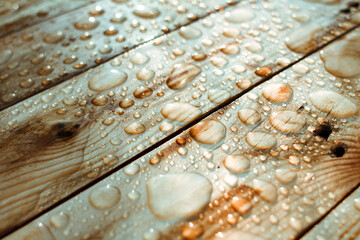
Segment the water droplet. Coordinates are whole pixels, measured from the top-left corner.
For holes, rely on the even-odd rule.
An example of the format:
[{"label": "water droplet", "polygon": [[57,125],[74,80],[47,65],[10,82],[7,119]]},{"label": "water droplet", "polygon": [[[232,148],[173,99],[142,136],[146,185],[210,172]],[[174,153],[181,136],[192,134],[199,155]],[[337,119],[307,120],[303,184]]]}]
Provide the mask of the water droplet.
[{"label": "water droplet", "polygon": [[290,219],[290,225],[293,230],[298,231],[298,232],[302,230],[302,223],[299,219],[292,217]]},{"label": "water droplet", "polygon": [[43,76],[48,75],[54,71],[52,70],[54,70],[52,66],[48,65],[46,65],[44,66],[37,71],[38,74]]},{"label": "water droplet", "polygon": [[357,209],[359,212],[360,210],[360,198],[356,198],[356,200],[355,198],[353,202],[355,209]]},{"label": "water droplet", "polygon": [[112,166],[118,163],[119,160],[118,157],[115,156],[111,154],[109,154],[107,155],[102,158],[104,165],[108,166]]},{"label": "water droplet", "polygon": [[133,176],[137,174],[139,172],[140,168],[140,166],[136,163],[131,163],[130,165],[126,166],[123,170],[124,173],[129,176]]},{"label": "water droplet", "polygon": [[186,27],[181,27],[179,32],[180,36],[184,38],[185,39],[194,39],[199,38],[202,34],[202,32],[198,29],[194,27],[190,26],[184,26]]},{"label": "water droplet", "polygon": [[57,31],[57,32],[49,34],[46,34],[44,38],[44,42],[52,44],[55,44],[60,42],[65,38],[65,34],[61,31]]},{"label": "water droplet", "polygon": [[226,60],[224,57],[218,56],[214,56],[212,57],[211,57],[210,61],[214,66],[219,67],[223,67],[228,64],[227,58]]},{"label": "water droplet", "polygon": [[79,21],[74,24],[75,28],[81,30],[91,30],[95,28],[99,25],[99,22],[93,17],[89,17],[89,18]]},{"label": "water droplet", "polygon": [[305,74],[309,72],[310,71],[309,67],[304,64],[300,63],[299,63],[297,64],[296,64],[291,68],[293,72],[301,74]]},{"label": "water droplet", "polygon": [[269,120],[270,124],[276,129],[283,132],[297,132],[301,130],[306,124],[306,119],[303,115],[298,113],[294,111],[287,110],[283,110],[281,111],[275,111],[271,113]]},{"label": "water droplet", "polygon": [[256,41],[253,41],[245,44],[245,48],[249,51],[254,53],[258,53],[262,51],[262,49],[263,49],[261,44],[260,43]]},{"label": "water droplet", "polygon": [[125,128],[125,131],[126,133],[131,135],[135,135],[143,133],[146,129],[144,125],[137,122],[134,122],[130,124]]},{"label": "water droplet", "polygon": [[240,52],[240,48],[237,45],[233,44],[227,44],[227,45],[221,48],[220,51],[225,54],[230,55],[235,55],[239,53]]},{"label": "water droplet", "polygon": [[226,27],[226,29],[225,27],[222,34],[226,37],[233,38],[234,38],[240,35],[240,30],[236,28],[230,27]]},{"label": "water droplet", "polygon": [[293,52],[305,54],[313,50],[317,47],[316,39],[317,33],[323,30],[323,29],[320,25],[313,23],[306,25],[297,29],[293,32],[286,38],[285,39],[285,43],[288,48]]},{"label": "water droplet", "polygon": [[153,79],[154,75],[155,77],[155,72],[146,68],[142,68],[136,75],[138,80],[143,81],[147,81]]},{"label": "water droplet", "polygon": [[333,75],[342,78],[351,78],[357,76],[360,72],[360,50],[360,30],[356,30],[351,33],[341,40],[336,41],[320,51],[320,56],[325,66],[326,71],[327,71]]},{"label": "water droplet", "polygon": [[235,155],[228,155],[223,161],[224,166],[229,170],[233,172],[241,172],[247,170],[250,166],[250,162],[248,158],[246,156],[238,154],[233,154]]},{"label": "water droplet", "polygon": [[185,225],[182,229],[181,233],[183,238],[187,240],[194,240],[201,236],[203,234],[204,230],[203,226],[197,223],[195,223],[189,222],[189,223]]},{"label": "water droplet", "polygon": [[285,102],[289,100],[292,97],[293,93],[293,92],[290,86],[288,85],[283,84],[279,83],[271,83],[273,84],[269,84],[263,91],[262,94],[264,98],[272,102]]},{"label": "water droplet", "polygon": [[277,188],[271,183],[267,181],[258,179],[254,179],[253,182],[253,188],[256,193],[265,201],[270,202],[275,202],[277,199]]},{"label": "water droplet", "polygon": [[89,201],[92,206],[97,209],[107,209],[113,206],[120,200],[121,196],[120,191],[117,187],[110,185],[105,185],[107,186],[98,187],[90,192],[89,197]]},{"label": "water droplet", "polygon": [[189,132],[190,136],[196,140],[197,142],[205,144],[215,144],[220,142],[226,135],[226,127],[220,121],[212,120],[203,120],[191,128]]},{"label": "water droplet", "polygon": [[261,120],[261,116],[257,111],[253,109],[246,108],[244,109],[239,110],[238,115],[239,119],[244,123],[248,125],[253,125],[257,123]]},{"label": "water droplet", "polygon": [[148,6],[142,5],[136,5],[134,10],[133,13],[137,16],[139,17],[148,19],[155,18],[160,15],[160,12],[156,9]]},{"label": "water droplet", "polygon": [[352,101],[345,97],[344,96],[332,91],[322,90],[320,91],[314,92],[309,94],[309,99],[313,106],[314,106],[319,110],[330,114],[337,117],[348,117],[352,116],[356,114],[358,110],[357,106]]},{"label": "water droplet", "polygon": [[137,88],[136,88],[133,93],[133,95],[135,98],[142,99],[146,98],[152,95],[153,91],[152,89],[147,87],[142,86]]},{"label": "water droplet", "polygon": [[191,173],[185,174],[170,174],[157,176],[149,180],[147,184],[148,204],[152,213],[157,217],[163,219],[169,219],[183,217],[189,217],[200,213],[210,200],[212,189],[212,184],[208,179],[200,175]]},{"label": "water droplet", "polygon": [[123,99],[119,102],[119,105],[120,107],[125,109],[131,107],[133,104],[134,106],[135,101],[131,99],[127,98]]},{"label": "water droplet", "polygon": [[176,64],[172,70],[166,83],[169,88],[175,90],[183,89],[184,88],[201,73],[201,68],[193,64]]},{"label": "water droplet", "polygon": [[238,8],[226,13],[225,14],[225,20],[231,23],[241,23],[249,21],[253,19],[254,18],[254,14],[251,10],[243,8]]},{"label": "water droplet", "polygon": [[264,149],[269,149],[275,146],[277,142],[276,138],[271,134],[265,132],[253,131],[254,132],[250,132],[247,134],[245,139],[248,144],[253,147],[259,149],[266,150]]},{"label": "water droplet", "polygon": [[161,123],[159,127],[160,131],[168,133],[167,132],[173,131],[172,130],[174,129],[174,125],[166,121],[165,121]]},{"label": "water droplet", "polygon": [[211,102],[218,104],[220,104],[224,102],[231,97],[231,95],[228,91],[224,90],[213,89],[209,91],[208,98]]},{"label": "water droplet", "polygon": [[231,207],[237,212],[243,215],[250,211],[252,207],[252,205],[250,201],[244,198],[235,196],[231,200]]},{"label": "water droplet", "polygon": [[196,118],[201,115],[202,111],[198,108],[190,104],[186,103],[170,103],[172,104],[167,104],[161,111],[161,115],[170,120],[184,122],[190,122]]},{"label": "water droplet", "polygon": [[142,53],[138,52],[133,55],[135,56],[132,56],[130,60],[133,64],[137,65],[141,65],[147,63],[149,61],[149,57],[146,55]]},{"label": "water droplet", "polygon": [[103,106],[107,104],[109,99],[105,96],[103,95],[99,95],[92,99],[92,104],[94,104],[96,106]]},{"label": "water droplet", "polygon": [[12,50],[11,49],[7,49],[0,52],[0,65],[2,65],[6,63],[12,58],[13,54]]},{"label": "water droplet", "polygon": [[124,14],[120,13],[115,13],[115,14],[111,19],[110,21],[113,23],[122,23],[126,20],[126,16]]},{"label": "water droplet", "polygon": [[263,240],[265,239],[261,237],[256,235],[239,230],[229,230],[223,233],[219,234],[218,234],[213,238],[210,240],[251,240]]},{"label": "water droplet", "polygon": [[283,183],[288,183],[292,182],[296,179],[297,175],[298,174],[294,171],[290,169],[282,168],[278,168],[280,169],[276,169],[275,174],[276,179]]},{"label": "water droplet", "polygon": [[88,87],[92,90],[98,92],[109,90],[122,84],[126,81],[128,77],[126,73],[119,70],[113,69],[109,70],[100,72],[93,75],[90,79],[88,83]]},{"label": "water droplet", "polygon": [[62,228],[66,226],[69,222],[69,217],[66,213],[62,212],[60,212],[53,214],[50,218],[50,224],[56,228]]},{"label": "water droplet", "polygon": [[23,228],[17,231],[12,235],[11,234],[10,239],[19,239],[34,240],[32,239],[41,240],[55,240],[55,238],[51,232],[49,228],[49,227],[42,223],[37,222],[39,223],[34,223],[29,226],[30,227]]}]

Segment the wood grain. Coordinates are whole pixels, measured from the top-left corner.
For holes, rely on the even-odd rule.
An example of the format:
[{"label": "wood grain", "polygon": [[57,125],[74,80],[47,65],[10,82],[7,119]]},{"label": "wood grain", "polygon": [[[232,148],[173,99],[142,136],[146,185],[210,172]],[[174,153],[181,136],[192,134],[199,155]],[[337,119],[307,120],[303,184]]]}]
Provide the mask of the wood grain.
[{"label": "wood grain", "polygon": [[[359,167],[360,147],[359,116],[358,112],[352,112],[346,117],[338,117],[339,114],[350,113],[353,106],[359,106],[359,77],[344,79],[333,76],[326,71],[317,52],[252,90],[226,107],[204,119],[207,125],[196,125],[139,159],[68,201],[40,217],[6,239],[13,239],[35,233],[50,234],[55,238],[90,239],[182,239],[186,231],[188,240],[197,235],[202,239],[240,239],[240,236],[255,239],[270,239],[274,238],[291,239],[319,218],[360,182]],[[196,203],[200,199],[194,198],[187,202],[189,196],[196,196],[196,192],[190,191],[195,188],[186,179],[189,175],[198,174],[210,181],[212,186],[211,201],[204,210],[184,218],[171,218],[171,213],[182,211],[189,208],[188,204]],[[171,189],[172,186],[162,185],[169,192],[160,199],[164,206],[173,205],[168,211],[171,220],[158,219],[155,213],[160,213],[149,201],[149,184],[161,176],[173,177],[182,174],[183,181],[179,181],[179,187]],[[227,156],[237,154],[249,159],[250,166],[234,173],[234,167],[224,165],[224,160]],[[286,92],[293,91],[287,101],[277,102],[278,98],[271,98],[265,94],[269,88],[275,89],[276,84],[286,84]],[[239,120],[239,111],[248,108],[256,110],[260,115],[260,121],[256,124],[248,125]],[[334,103],[312,98],[313,94],[321,91],[327,91],[345,98],[339,100],[334,98],[335,103],[329,112],[323,105]],[[279,116],[279,111],[285,110],[293,112],[305,120],[305,126],[299,117],[282,120],[285,124],[279,125],[270,116]],[[96,198],[97,192],[105,189],[118,189],[117,201],[111,201],[115,196],[105,191],[111,198]],[[189,187],[188,196],[171,203],[171,196],[184,187]],[[60,229],[54,220],[60,214],[69,220]],[[252,204],[248,211],[239,209],[246,201]],[[94,199],[99,201],[105,208],[94,207]],[[240,204],[234,197],[245,199]],[[257,133],[264,133],[259,137],[250,137]],[[345,102],[342,109],[338,109],[337,105]],[[299,74],[299,69],[309,69],[305,72]],[[275,96],[283,98],[284,92]]]},{"label": "wood grain", "polygon": [[65,13],[92,3],[97,0],[81,0],[71,1],[67,0],[63,1],[55,0],[51,1],[37,0],[5,0],[0,3],[0,36],[3,36],[12,32],[17,31],[23,28],[31,26],[47,20],[61,14]]},{"label": "wood grain", "polygon": [[[230,27],[243,26],[245,33],[240,37],[227,37],[222,34],[226,13],[215,14],[200,22],[194,23],[190,26],[199,29],[202,33],[201,38],[186,40],[180,36],[178,31],[155,40],[133,51],[124,54],[110,62],[83,74],[52,89],[1,112],[2,133],[1,162],[2,167],[1,176],[2,181],[1,202],[5,205],[1,209],[1,215],[7,224],[2,225],[2,232],[10,226],[23,221],[31,217],[127,160],[167,136],[172,132],[184,126],[187,122],[171,121],[167,120],[159,113],[163,107],[177,102],[191,104],[185,106],[199,107],[204,113],[219,104],[208,100],[212,89],[225,89],[225,100],[262,79],[257,71],[257,67],[270,66],[275,71],[282,68],[283,64],[277,64],[279,39],[283,39],[293,30],[289,28],[275,33],[276,29],[280,28],[279,23],[268,23],[269,29],[263,32],[256,30],[260,21],[272,18],[274,4],[252,4],[243,2],[241,7],[257,9],[256,18],[246,24],[238,23],[225,23]],[[171,67],[164,67],[186,62],[193,62],[202,69],[201,75],[183,90],[174,91],[165,87],[165,82],[171,71]],[[108,72],[112,69],[120,69],[127,74],[128,80],[122,85],[113,89],[97,93],[88,89],[88,82],[97,72]],[[313,19],[324,26],[323,37],[318,39],[320,45],[347,29],[337,28],[338,22],[329,25],[329,18],[334,19],[329,15],[325,16],[312,14]],[[145,66],[157,73],[154,78],[144,82],[137,80],[136,73]],[[226,43],[237,43],[241,53],[230,57],[218,50]],[[263,50],[260,55],[265,59],[259,63],[257,59],[260,53],[253,53],[246,49],[258,39],[268,39],[261,42]],[[191,61],[194,45],[197,52],[205,52],[208,57],[200,62]],[[137,65],[133,63],[140,52],[150,58],[147,65]],[[300,54],[293,54],[283,46],[280,51],[291,62],[299,58]],[[240,60],[247,70],[244,74],[237,76],[232,69]],[[213,60],[218,56],[229,61],[228,66],[220,67]],[[118,106],[124,101],[128,104],[133,101],[134,105],[129,108]],[[284,12],[281,19],[285,19],[292,12]],[[293,27],[302,25],[293,20]],[[207,29],[208,23],[212,23],[210,33]],[[328,6],[335,11],[339,6]],[[282,5],[277,5],[277,9],[283,9]],[[268,31],[274,31],[270,38]],[[25,208],[15,207],[23,204]],[[326,29],[338,29],[330,32]],[[344,21],[341,16],[337,21]],[[182,51],[187,54],[178,55]],[[344,26],[354,26],[349,23]],[[209,39],[213,44],[208,45]]]},{"label": "wood grain", "polygon": [[312,229],[303,237],[300,239],[320,239],[358,239],[360,234],[359,219],[359,207],[360,191],[358,188],[340,204],[324,219]]},{"label": "wood grain", "polygon": [[[204,16],[210,12],[226,6],[226,1],[207,1],[206,4],[202,3],[192,4],[190,0],[177,3],[150,1],[121,1],[103,0],[52,19],[1,38],[0,57],[1,82],[0,97],[0,109],[10,106],[38,92],[51,87],[84,71],[108,60],[138,45]],[[140,7],[145,6],[144,10],[136,10]],[[141,13],[136,16],[136,12]]]}]

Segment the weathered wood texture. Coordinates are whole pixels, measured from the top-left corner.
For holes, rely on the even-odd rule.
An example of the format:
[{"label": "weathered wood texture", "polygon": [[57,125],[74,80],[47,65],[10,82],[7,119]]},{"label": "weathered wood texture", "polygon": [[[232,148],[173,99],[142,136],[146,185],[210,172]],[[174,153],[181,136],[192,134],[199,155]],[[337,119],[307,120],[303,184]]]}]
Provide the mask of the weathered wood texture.
[{"label": "weathered wood texture", "polygon": [[205,3],[188,1],[175,2],[139,0],[135,1],[119,1],[103,0],[26,29],[4,37],[0,39],[0,69],[1,73],[0,80],[0,110],[38,92],[54,85],[101,63],[131,48],[154,38],[185,24],[202,17],[211,12],[226,6],[226,1],[209,0]]},{"label": "weathered wood texture", "polygon": [[[360,30],[356,30],[325,48],[321,53],[322,60],[317,52],[247,93],[232,103],[146,155],[42,216],[5,239],[16,239],[27,236],[78,239],[193,239],[197,237],[205,239],[291,239],[325,213],[360,182],[359,167],[360,149],[360,117],[358,112],[360,83],[359,75],[351,78],[348,73],[359,74],[357,66],[359,60],[358,49]],[[349,75],[345,78],[336,77],[328,72],[341,76]]]},{"label": "weathered wood texture", "polygon": [[300,239],[305,240],[321,240],[344,239],[342,240],[359,239],[360,237],[360,227],[359,222],[360,212],[360,190],[359,188],[349,196],[339,205],[323,220],[310,231],[303,237]]},{"label": "weathered wood texture", "polygon": [[[291,53],[279,39],[284,39],[301,24],[291,17],[296,10],[282,11],[288,3],[280,1],[275,3],[250,4],[245,2],[238,6],[231,7],[228,11],[246,8],[245,12],[252,11],[254,17],[246,23],[235,23],[231,20],[224,20],[230,13],[221,13],[215,14],[180,31],[183,37],[179,37],[179,31],[175,32],[142,46],[138,49],[122,55],[112,61],[1,112],[1,209],[1,219],[7,223],[2,225],[2,231],[31,217],[132,157],[186,124],[203,113],[210,110],[226,99],[239,93],[262,79],[259,75],[266,76],[272,71],[279,70],[302,55]],[[314,34],[310,39],[310,48],[318,46],[351,27],[352,23],[343,20],[344,16],[334,17],[340,6],[325,6],[329,9],[324,16],[304,3],[303,8],[315,23],[323,27],[318,36]],[[167,82],[171,69],[164,66],[172,66],[177,63],[195,63],[203,72],[183,89],[175,91],[168,86],[175,87]],[[186,65],[190,71],[177,73],[174,69],[172,75],[177,75],[176,80],[181,80],[184,75],[188,77],[197,72],[195,65]],[[108,89],[119,76],[127,76],[127,81],[121,85],[112,89]],[[106,85],[96,86],[96,82],[105,78],[110,80]],[[204,53],[198,62],[193,59],[192,53]],[[150,71],[154,71],[154,75],[146,81]],[[194,39],[184,39],[190,36],[198,36]],[[237,28],[241,28],[243,32],[240,36]],[[228,43],[233,43],[232,48],[226,47]],[[236,34],[229,38],[228,32]],[[289,19],[284,24],[280,19]],[[228,55],[235,50],[236,55]],[[268,67],[258,69],[259,65]],[[88,86],[98,91],[91,91]],[[305,40],[305,47],[309,45]],[[175,111],[175,115],[169,112]]]},{"label": "weathered wood texture", "polygon": [[53,0],[49,1],[41,0],[4,0],[0,2],[0,36],[19,30],[26,27],[34,25],[40,22],[45,21],[56,16],[73,10],[95,2],[97,0]]}]

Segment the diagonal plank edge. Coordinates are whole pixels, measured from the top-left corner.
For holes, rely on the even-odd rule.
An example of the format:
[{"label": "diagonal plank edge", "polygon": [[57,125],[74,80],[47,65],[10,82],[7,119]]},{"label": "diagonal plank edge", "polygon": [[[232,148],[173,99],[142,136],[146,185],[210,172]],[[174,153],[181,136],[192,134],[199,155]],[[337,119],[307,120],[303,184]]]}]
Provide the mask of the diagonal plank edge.
[{"label": "diagonal plank edge", "polygon": [[[101,171],[105,172],[112,168],[117,164],[123,162],[120,158],[126,159],[134,155],[134,149],[126,148],[130,150],[129,154],[122,152],[119,153],[118,150],[113,154],[109,154],[109,151],[115,151],[110,149],[114,148],[112,147],[108,148],[109,146],[104,145],[100,142],[105,138],[109,139],[108,137],[109,133],[111,135],[115,129],[119,126],[124,126],[120,128],[128,129],[128,133],[133,133],[130,131],[137,131],[142,129],[142,124],[148,131],[150,125],[144,125],[141,120],[135,125],[130,124],[132,127],[127,128],[125,124],[116,123],[114,126],[113,118],[108,116],[104,116],[104,109],[111,109],[113,106],[105,105],[100,106],[104,101],[104,100],[109,98],[104,95],[99,95],[93,98],[94,95],[87,94],[87,97],[91,97],[92,99],[91,101],[97,105],[98,105],[98,111],[95,106],[95,108],[75,108],[68,104],[69,108],[59,108],[54,112],[52,109],[51,111],[47,110],[45,115],[43,115],[47,117],[34,118],[28,123],[24,125],[20,124],[22,122],[16,122],[16,119],[12,119],[15,121],[9,122],[11,127],[18,125],[22,127],[18,127],[13,130],[13,135],[10,139],[8,145],[3,146],[3,151],[7,151],[9,149],[8,146],[12,146],[19,147],[17,149],[22,149],[22,156],[16,156],[16,153],[20,151],[18,150],[8,154],[14,154],[10,157],[16,160],[16,159],[25,158],[24,164],[30,164],[33,168],[31,169],[36,169],[39,168],[39,170],[46,169],[45,165],[40,165],[44,163],[52,165],[48,165],[55,167],[51,171],[55,170],[56,174],[56,163],[46,163],[46,162],[50,160],[54,161],[56,159],[59,164],[66,159],[61,160],[61,155],[60,158],[52,157],[58,155],[59,150],[63,149],[65,150],[62,156],[72,156],[74,157],[69,159],[79,159],[79,156],[88,159],[84,164],[84,168],[77,168],[79,163],[75,162],[74,166],[72,170],[67,171],[66,175],[72,174],[67,180],[70,185],[71,181],[81,182],[76,188],[78,188],[90,181],[91,181],[91,178],[95,178],[101,175]],[[57,196],[52,196],[53,193],[50,188],[56,188],[56,185],[53,185],[49,188],[48,187],[46,191],[40,190],[37,191],[42,191],[41,198],[38,202],[42,205],[44,205],[39,208],[40,212],[50,202],[47,198],[51,197],[53,202],[58,201],[58,196],[64,197],[64,195],[69,194],[69,189],[74,188],[74,186],[66,186],[66,183],[63,178],[59,178],[62,180],[55,180],[62,176],[59,174],[51,176],[50,174],[50,179],[61,182],[61,184],[58,188]],[[75,80],[69,85],[64,84],[61,86],[54,89],[53,93],[49,92],[38,97],[39,96],[33,97],[38,99],[42,99],[43,102],[43,106],[46,105],[51,108],[55,107],[56,108],[59,106],[55,105],[51,105],[50,106],[51,102],[56,102],[62,98],[57,95],[60,93],[66,95],[67,91],[74,91],[71,85],[74,84],[78,84],[76,88],[81,89],[87,88],[81,87],[85,81],[79,82]],[[138,99],[143,99],[142,96],[147,95],[150,91],[152,94],[152,88],[156,90],[156,84],[151,85],[144,85],[146,86],[150,86],[146,89],[144,86],[139,93],[138,98],[137,95],[136,91],[134,91],[135,100],[134,110],[139,109],[136,102],[139,101],[140,106],[147,107],[146,101],[141,101]],[[247,36],[245,35],[243,40],[245,47],[240,49],[242,55],[244,51],[246,57],[252,57],[249,49],[254,49],[250,48],[257,44],[251,39],[251,36]],[[216,65],[222,62],[221,58],[217,58],[216,54],[222,53],[216,51],[215,54],[210,54],[211,60],[204,65],[204,63],[198,64],[203,70],[203,72],[207,72],[203,69],[207,69],[206,66],[220,67]],[[134,121],[128,118],[133,115],[136,120],[143,116],[137,117],[139,114],[132,112],[130,114],[121,112],[117,110],[116,114],[122,115],[125,119],[129,119],[128,123],[132,123]],[[150,53],[145,51],[147,46],[149,50],[154,48],[148,43],[147,45],[141,48],[142,52],[151,55],[152,54],[160,56],[162,55],[156,51]],[[165,125],[162,125],[162,129],[165,129],[172,125],[175,125],[175,129],[178,129],[185,124],[184,123],[180,124],[175,122],[172,124],[166,121]],[[83,146],[85,143],[85,149],[78,152],[74,152],[71,148],[63,148],[68,145],[73,146]],[[118,146],[122,144],[121,141],[124,140],[118,137],[116,138],[111,138],[110,144],[114,146]],[[135,137],[135,142],[128,142],[128,144],[132,144],[133,146],[137,146],[137,151],[141,152],[146,146],[143,145],[136,141]],[[24,169],[21,171],[27,171],[26,168],[21,167],[21,163],[14,161],[15,165],[10,166],[9,169]],[[255,66],[248,62],[243,63],[245,66],[239,67],[240,69],[245,68],[251,69],[255,69],[259,66],[255,65]],[[137,56],[137,58],[144,59],[144,57],[138,54],[134,51],[129,53],[130,60],[135,61],[134,58],[130,58],[132,56]],[[10,113],[12,115],[17,115],[18,110],[16,111],[14,107],[3,112],[2,114]],[[75,172],[77,174],[80,172],[86,172],[88,179],[83,178],[78,176],[73,176]],[[16,135],[21,134],[25,143],[29,144],[18,144],[17,141],[18,141]],[[173,52],[175,60],[178,56],[179,59],[178,62],[182,62],[184,58],[181,58],[181,55],[177,56],[176,52],[182,52],[177,49]],[[204,99],[201,95],[201,93],[199,97],[195,98],[198,94],[192,96],[193,99],[191,103],[196,105],[196,101],[193,100],[200,99],[197,101]],[[207,111],[209,111],[205,109],[211,109],[215,105],[220,104],[215,102],[213,105],[200,105]],[[10,181],[13,177],[22,178],[15,171],[11,171],[12,176],[8,176]],[[246,75],[253,80],[255,84],[256,81],[261,81],[261,78],[258,77],[258,80],[250,76],[252,74],[248,72],[249,75]],[[294,55],[289,53],[289,59],[295,59],[299,57],[298,55]],[[110,63],[114,66],[119,63],[119,59],[115,59]],[[175,41],[170,37],[174,36],[170,34],[169,36],[163,37],[169,39],[168,43]],[[77,116],[78,120],[74,120],[69,118],[70,114],[74,114],[75,118]],[[201,29],[200,23],[194,23],[194,27]],[[157,139],[154,140],[150,139],[150,145],[156,143]],[[183,98],[185,90],[183,90],[178,97]],[[346,30],[344,28],[341,32],[331,31],[337,35]],[[236,93],[238,90],[234,89],[230,90],[231,88],[228,90],[232,93]],[[273,52],[266,51],[265,57],[268,53],[270,57],[273,53]],[[98,125],[102,132],[103,130],[103,134],[98,134]],[[41,178],[39,183],[35,183],[41,185],[35,185],[41,188],[42,187],[41,182]],[[108,91],[108,96],[111,97],[113,91]],[[63,102],[70,103],[69,99],[63,99]],[[45,149],[42,149],[38,144],[44,144]],[[155,40],[156,44],[162,44],[160,40]],[[170,94],[171,98],[166,98],[170,100],[172,97],[177,101],[175,96]],[[229,41],[234,45],[234,43],[238,44],[239,43],[233,40]],[[16,185],[12,185],[11,181],[7,182],[12,187],[16,187]],[[97,119],[93,122],[88,122],[88,119]],[[36,105],[34,105],[35,109],[30,110],[34,112],[36,115]],[[99,152],[103,152],[100,154],[107,153],[99,158]],[[36,135],[37,139],[33,139],[34,133],[38,133]],[[214,71],[216,77],[220,71]],[[326,38],[320,40],[325,41],[325,42],[330,39]],[[48,132],[52,133],[44,135],[42,132]],[[131,98],[129,101],[128,99],[124,102],[131,103]],[[244,86],[244,82],[236,85]],[[215,89],[218,86],[217,85],[210,86]],[[49,146],[48,143],[52,143],[53,141],[53,146]],[[230,65],[234,65],[230,58]],[[129,64],[129,68],[133,69],[134,65],[130,66]],[[109,126],[108,129],[104,128],[104,125]],[[218,15],[211,16],[216,19]],[[129,77],[129,79],[134,79],[137,77]],[[62,138],[63,142],[58,140],[58,138]],[[46,157],[46,155],[53,156],[50,158]],[[276,72],[276,66],[272,69]],[[268,45],[264,45],[264,48],[269,47]],[[41,112],[42,110],[40,110],[41,103],[38,108]],[[224,70],[229,71],[225,66]],[[45,103],[50,99],[49,104]],[[106,69],[105,64],[102,69]],[[159,97],[164,94],[160,92],[160,94]],[[56,96],[51,96],[54,92]],[[9,201],[14,201],[14,199],[9,199]],[[193,41],[194,44],[194,40],[188,40],[189,42]],[[185,56],[183,57],[188,57],[192,54]],[[137,69],[143,69],[142,66]],[[90,78],[91,76],[87,75],[86,77]],[[60,90],[62,91],[57,92],[56,89]],[[128,90],[123,88],[122,91]],[[7,194],[11,193],[10,189]],[[37,163],[37,167],[34,168],[34,164],[36,166]],[[90,172],[86,171],[90,168]],[[270,66],[269,64],[265,62],[264,65],[268,64]],[[213,98],[209,97],[210,101]],[[8,121],[5,118],[4,122]],[[149,131],[150,135],[153,132]],[[127,95],[120,95],[125,97]],[[85,112],[84,116],[81,114]],[[178,34],[178,32],[177,32],[173,34]],[[272,58],[270,62],[274,60]],[[279,68],[282,66],[278,66],[277,68]],[[214,102],[217,98],[214,98]],[[99,145],[102,148],[98,148]],[[80,147],[81,150],[84,147]],[[42,151],[38,151],[39,148]],[[70,190],[71,193],[74,190]],[[284,36],[286,33],[283,32]],[[188,49],[184,52],[189,51]],[[217,27],[213,29],[218,29]],[[226,56],[225,54],[221,56]],[[199,88],[200,92],[202,90]],[[81,169],[86,169],[82,171]],[[110,67],[110,64],[107,65]],[[165,104],[161,103],[162,104],[165,106]],[[193,85],[194,87],[197,85]],[[132,88],[136,90],[138,89]],[[146,141],[149,139],[145,139]],[[104,170],[105,165],[106,168]],[[222,51],[226,52],[225,50]],[[158,138],[161,139],[162,137]],[[33,160],[38,159],[35,161]],[[196,49],[198,51],[200,50]],[[26,102],[25,105],[26,108]],[[33,150],[36,149],[36,151]],[[208,60],[203,60],[206,61]],[[172,65],[174,64],[169,64]],[[234,70],[237,71],[239,70]],[[125,143],[125,138],[124,141]],[[94,149],[95,146],[95,151]],[[30,174],[32,173],[27,173]]]},{"label": "diagonal plank edge", "polygon": [[153,39],[207,15],[215,11],[223,9],[227,4],[232,5],[238,2],[232,1],[228,3],[224,0],[218,1],[213,0],[193,5],[191,1],[182,1],[181,4],[177,3],[150,1],[120,1],[102,0],[77,10],[4,37],[0,39],[3,44],[0,48],[0,70],[5,71],[0,77],[1,82],[0,95],[0,110],[8,107],[26,98],[53,86],[104,62],[142,43]]},{"label": "diagonal plank edge", "polygon": [[[352,109],[359,105],[358,91],[359,77],[341,78],[330,75],[324,68],[331,69],[326,58],[322,63],[318,54],[314,53],[246,94],[232,103],[158,148],[59,206],[5,239],[15,239],[29,234],[59,238],[82,239],[187,239],[240,239],[244,237],[252,239],[291,239],[323,215],[360,182],[359,167],[360,148],[359,113]],[[360,34],[357,30],[324,48],[322,58],[334,46],[338,46]],[[268,88],[273,90],[282,83],[291,94],[268,95]],[[163,195],[157,195],[153,187],[159,190]],[[244,111],[252,111],[249,119]],[[307,68],[306,74],[297,70]],[[331,105],[334,101],[339,105]],[[208,124],[205,128],[200,124]]]}]

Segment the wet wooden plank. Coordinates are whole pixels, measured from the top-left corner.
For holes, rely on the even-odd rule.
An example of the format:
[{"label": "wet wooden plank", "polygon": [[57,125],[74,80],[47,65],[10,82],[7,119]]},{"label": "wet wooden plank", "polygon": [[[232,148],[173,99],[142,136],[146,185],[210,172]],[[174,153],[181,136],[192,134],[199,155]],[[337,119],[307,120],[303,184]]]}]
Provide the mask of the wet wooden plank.
[{"label": "wet wooden plank", "polygon": [[205,3],[188,1],[174,2],[144,1],[121,1],[103,0],[60,16],[50,20],[6,36],[0,39],[1,44],[0,49],[0,85],[0,110],[7,107],[45,89],[49,88],[103,62],[104,62],[133,47],[179,27],[227,5],[226,0],[218,1],[212,0]]},{"label": "wet wooden plank", "polygon": [[77,0],[73,1],[69,0],[54,0],[50,1],[38,0],[5,0],[0,2],[0,36],[3,36],[12,32],[17,31],[23,28],[34,25],[40,22],[42,22],[54,17],[95,2],[97,0]]},{"label": "wet wooden plank", "polygon": [[[358,112],[360,80],[358,67],[359,57],[348,59],[358,46],[359,29],[325,48],[321,55],[315,53],[261,85],[156,149],[32,222],[5,239],[16,239],[32,234],[40,237],[43,233],[55,238],[88,239],[193,239],[197,237],[204,239],[291,239],[324,214],[352,189],[360,183],[359,167],[360,117]],[[334,64],[332,56],[343,61]]]},{"label": "wet wooden plank", "polygon": [[[294,10],[282,11],[288,3],[282,2],[255,4],[244,2],[237,6],[233,6],[228,10],[252,9],[255,18],[246,23],[235,23],[223,20],[229,13],[217,13],[182,30],[182,36],[201,33],[201,37],[193,39],[184,39],[177,31],[120,56],[112,61],[43,93],[1,112],[1,149],[2,155],[1,184],[1,216],[8,225],[3,224],[3,232],[9,225],[13,227],[30,218],[82,187],[117,167],[121,167],[122,163],[178,130],[199,114],[209,111],[223,101],[262,80],[269,70],[278,71],[302,56],[287,49],[282,40],[302,24],[292,17]],[[345,15],[333,17],[341,6],[327,6],[328,11],[320,13],[315,9],[303,3],[308,13],[302,11],[323,28],[310,42],[312,47],[320,45],[355,25],[344,19]],[[183,89],[175,91],[166,84],[171,68],[177,63],[195,64],[202,69],[202,73]],[[183,112],[184,107],[176,107],[175,103],[183,103],[187,109],[193,109],[193,115],[182,121],[171,121],[177,116],[167,114],[164,108]],[[96,83],[100,79],[110,78],[110,86],[120,80],[119,76],[127,76],[127,80],[120,86],[100,92]],[[185,65],[188,72],[177,76],[196,73],[197,67],[190,65]],[[239,28],[244,32],[239,36],[228,35]],[[216,96],[214,89],[221,89],[221,96]],[[237,46],[241,51],[234,55],[228,55],[233,51],[237,52]],[[139,61],[148,59],[146,64],[138,65]],[[207,56],[204,60],[195,62],[192,58],[200,60],[202,56]],[[140,81],[150,74],[151,78],[146,81]],[[94,92],[88,88],[90,82],[93,86]],[[225,61],[229,61],[225,67],[220,65]],[[256,52],[260,45],[262,52]],[[234,44],[223,48],[228,43]],[[279,19],[287,19],[286,23]],[[151,71],[155,72],[153,77]]]},{"label": "wet wooden plank", "polygon": [[300,238],[304,240],[311,239],[321,240],[326,239],[358,239],[360,235],[359,217],[360,205],[360,189],[358,188],[339,205],[324,219],[312,229],[304,237]]}]

